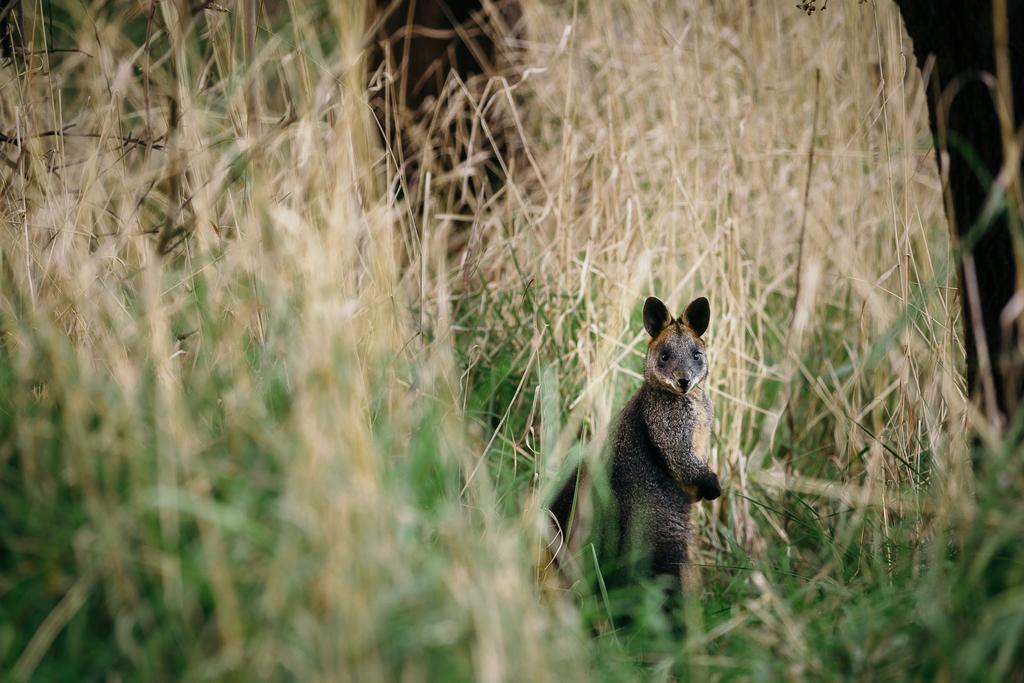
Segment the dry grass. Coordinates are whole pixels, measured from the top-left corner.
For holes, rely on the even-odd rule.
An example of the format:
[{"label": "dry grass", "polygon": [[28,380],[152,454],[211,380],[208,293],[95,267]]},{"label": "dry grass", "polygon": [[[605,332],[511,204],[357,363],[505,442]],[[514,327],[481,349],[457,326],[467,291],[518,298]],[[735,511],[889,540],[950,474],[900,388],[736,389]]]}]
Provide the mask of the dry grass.
[{"label": "dry grass", "polygon": [[[27,7],[21,29],[33,51],[0,70],[2,220],[0,224],[0,518],[0,662],[18,677],[390,679],[558,680],[665,673],[675,665],[698,677],[845,677],[915,660],[911,633],[935,637],[928,673],[964,671],[942,659],[943,648],[964,638],[951,623],[899,611],[926,566],[943,567],[945,538],[976,518],[964,436],[967,421],[954,271],[920,84],[894,5],[837,3],[809,18],[787,3],[587,2],[570,6],[525,2],[530,38],[520,46],[526,78],[455,90],[454,108],[474,137],[459,144],[487,149],[486,111],[504,110],[519,144],[504,185],[482,182],[480,168],[426,168],[416,185],[403,188],[383,160],[362,86],[363,4],[292,1],[262,15],[251,60],[242,16],[214,6],[183,22],[184,3],[60,3]],[[699,294],[712,300],[710,388],[718,418],[711,458],[727,492],[701,511],[701,553],[706,593],[685,645],[646,669],[654,643],[589,637],[587,601],[539,590],[532,565],[544,499],[572,455],[597,456],[622,398],[635,387],[643,342],[638,307],[651,292],[678,308]],[[1004,669],[1015,661],[1017,632],[1010,628]],[[829,610],[847,615],[828,642]],[[963,661],[987,663],[999,640]],[[932,588],[943,596],[948,575],[935,574]],[[994,606],[991,627],[1013,616]]]}]

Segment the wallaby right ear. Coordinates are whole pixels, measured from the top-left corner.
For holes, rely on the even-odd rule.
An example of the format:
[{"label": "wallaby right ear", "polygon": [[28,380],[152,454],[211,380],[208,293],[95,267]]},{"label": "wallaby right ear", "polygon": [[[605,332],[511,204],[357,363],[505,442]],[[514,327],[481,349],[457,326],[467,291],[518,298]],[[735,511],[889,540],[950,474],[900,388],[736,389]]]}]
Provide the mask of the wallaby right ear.
[{"label": "wallaby right ear", "polygon": [[655,337],[668,325],[671,320],[671,316],[666,306],[661,300],[656,297],[648,297],[645,302],[643,312],[643,318],[645,329],[651,337]]},{"label": "wallaby right ear", "polygon": [[687,307],[684,313],[684,317],[687,323],[694,331],[698,337],[702,336],[708,327],[710,319],[710,309],[708,300],[703,296],[691,302]]}]

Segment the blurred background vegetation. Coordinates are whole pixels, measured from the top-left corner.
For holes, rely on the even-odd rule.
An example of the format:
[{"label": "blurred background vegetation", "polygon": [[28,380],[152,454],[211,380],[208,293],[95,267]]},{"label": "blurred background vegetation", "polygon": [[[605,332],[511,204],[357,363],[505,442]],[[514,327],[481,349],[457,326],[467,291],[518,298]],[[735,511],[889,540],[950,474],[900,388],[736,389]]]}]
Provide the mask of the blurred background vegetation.
[{"label": "blurred background vegetation", "polygon": [[[362,2],[292,1],[262,5],[252,25],[233,2],[25,2],[18,28],[23,47],[0,70],[0,676],[14,680],[866,680],[1024,680],[1024,463],[1008,440],[979,444],[972,468],[968,431],[981,422],[966,401],[954,248],[950,247],[922,88],[896,8],[890,2],[832,3],[808,16],[790,3],[524,1],[515,74],[486,83],[451,82],[435,120],[415,131],[416,173],[400,173],[398,149],[383,145],[366,88],[366,51],[372,23]],[[685,638],[666,620],[649,585],[618,596],[561,580],[545,564],[545,503],[573,461],[599,458],[618,407],[639,382],[643,344],[640,306],[652,292],[678,308],[699,294],[712,300],[709,389],[717,411],[710,461],[726,491],[720,500],[697,506],[697,556],[702,586],[685,606]],[[624,602],[632,625],[614,628]]]}]

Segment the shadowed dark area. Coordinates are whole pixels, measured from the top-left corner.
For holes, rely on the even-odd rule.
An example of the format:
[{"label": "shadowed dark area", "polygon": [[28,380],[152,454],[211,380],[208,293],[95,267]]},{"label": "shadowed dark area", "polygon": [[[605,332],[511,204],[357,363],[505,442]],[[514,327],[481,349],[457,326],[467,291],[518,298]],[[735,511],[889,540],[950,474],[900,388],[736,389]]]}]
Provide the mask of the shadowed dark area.
[{"label": "shadowed dark area", "polygon": [[[419,1],[415,0],[373,0],[370,6],[374,37],[368,60],[371,103],[385,143],[405,181],[406,192],[416,196],[425,171],[433,170],[435,181],[451,174],[465,180],[456,183],[460,200],[473,204],[474,198],[504,177],[513,148],[504,101],[490,107],[480,77],[508,76],[516,61],[515,42],[522,34],[522,12],[518,0],[487,2],[476,0]],[[465,106],[465,97],[473,99],[475,105]],[[486,122],[486,133],[481,128],[480,117]]]},{"label": "shadowed dark area", "polygon": [[14,25],[14,15],[17,10],[20,0],[0,0],[0,60],[4,60],[13,58],[14,52],[15,36]]},{"label": "shadowed dark area", "polygon": [[419,110],[426,101],[439,96],[451,70],[464,82],[477,75],[493,73],[510,60],[501,38],[515,35],[522,14],[517,0],[503,0],[485,5],[481,0],[465,0],[431,1],[403,0],[396,2],[374,0],[374,10],[379,26],[370,61],[371,74],[388,61],[397,80],[396,94],[399,98],[398,106],[410,110]]}]

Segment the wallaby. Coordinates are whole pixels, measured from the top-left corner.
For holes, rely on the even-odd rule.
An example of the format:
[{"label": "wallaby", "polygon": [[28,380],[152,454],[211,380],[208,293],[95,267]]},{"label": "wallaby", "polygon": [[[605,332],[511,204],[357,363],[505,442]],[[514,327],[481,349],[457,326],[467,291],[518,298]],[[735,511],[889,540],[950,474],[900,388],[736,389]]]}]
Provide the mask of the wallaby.
[{"label": "wallaby", "polygon": [[[608,473],[615,513],[601,525],[610,536],[602,545],[615,556],[616,564],[641,562],[647,574],[670,575],[683,580],[690,534],[690,506],[694,501],[717,499],[721,492],[717,476],[709,469],[706,460],[714,408],[702,384],[709,373],[703,338],[711,317],[708,299],[701,297],[690,303],[682,317],[673,319],[664,303],[653,296],[646,300],[643,313],[644,326],[650,337],[644,365],[644,383],[623,408],[614,428]],[[579,483],[585,473],[577,469],[552,503],[551,512],[561,531],[559,542],[577,531]]]}]

